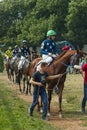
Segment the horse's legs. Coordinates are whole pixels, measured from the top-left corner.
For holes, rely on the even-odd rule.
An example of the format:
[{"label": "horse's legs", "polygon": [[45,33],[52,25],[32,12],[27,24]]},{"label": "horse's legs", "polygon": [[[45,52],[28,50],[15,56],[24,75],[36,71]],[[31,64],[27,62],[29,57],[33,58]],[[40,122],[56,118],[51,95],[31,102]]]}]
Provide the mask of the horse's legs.
[{"label": "horse's legs", "polygon": [[24,75],[23,80],[23,92],[25,92],[25,83],[26,79]]},{"label": "horse's legs", "polygon": [[10,81],[11,79],[11,69],[9,69],[8,72],[8,77]]},{"label": "horse's legs", "polygon": [[50,107],[52,96],[52,90],[48,90],[48,116],[50,116]]},{"label": "horse's legs", "polygon": [[27,78],[27,86],[26,93],[27,95],[29,90],[30,95],[32,95],[31,90],[31,84],[30,86],[28,75]]},{"label": "horse's legs", "polygon": [[8,78],[9,80],[9,70],[6,69]]},{"label": "horse's legs", "polygon": [[64,84],[63,84],[60,89],[60,92],[58,94],[59,106],[58,111],[60,119],[62,116],[62,93],[64,86]]},{"label": "horse's legs", "polygon": [[11,80],[11,78],[10,69],[8,68],[6,68],[8,79]]},{"label": "horse's legs", "polygon": [[19,86],[19,91],[22,92],[21,85],[21,73],[19,71],[16,76],[16,79]]},{"label": "horse's legs", "polygon": [[14,71],[15,70],[11,69],[11,73],[13,84],[14,82]]},{"label": "horse's legs", "polygon": [[58,96],[59,102],[59,107],[58,111],[61,112],[62,110],[61,103],[62,105],[62,94],[61,92]]},{"label": "horse's legs", "polygon": [[[27,75],[24,75],[23,84],[23,93],[25,91],[25,87],[26,89],[26,94],[28,94],[28,91],[29,87],[28,89],[29,85],[29,80]],[[25,85],[25,81],[27,82],[27,86],[26,88]]]},{"label": "horse's legs", "polygon": [[28,82],[29,92],[31,96],[32,94],[31,89],[31,85],[29,81],[30,77],[28,78]]}]

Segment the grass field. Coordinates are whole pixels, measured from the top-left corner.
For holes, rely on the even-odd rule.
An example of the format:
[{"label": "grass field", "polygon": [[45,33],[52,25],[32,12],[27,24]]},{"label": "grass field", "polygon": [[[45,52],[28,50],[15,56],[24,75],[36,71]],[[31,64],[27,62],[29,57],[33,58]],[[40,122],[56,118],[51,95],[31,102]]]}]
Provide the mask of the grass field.
[{"label": "grass field", "polygon": [[[4,75],[6,78],[6,74],[4,73],[0,73],[0,130],[74,130],[72,125],[72,128],[72,129],[70,128],[71,126],[67,125],[66,127],[66,122],[68,125],[70,120],[73,123],[74,120],[74,124],[77,123],[77,119],[79,121],[81,121],[78,128],[77,127],[76,130],[86,130],[87,128],[87,111],[85,115],[81,113],[81,105],[83,94],[83,77],[79,74],[75,75],[67,75],[65,86],[63,93],[63,100],[62,104],[63,112],[63,119],[61,120],[60,121],[57,117],[57,120],[55,124],[54,122],[54,120],[50,122],[42,121],[40,116],[35,110],[35,114],[34,117],[28,117],[27,112],[28,106],[29,104],[23,100],[19,98],[17,92],[12,90],[10,86],[11,86],[11,83],[6,81],[8,81],[9,80],[4,81]],[[57,95],[54,94],[53,97],[52,104],[52,108],[56,110],[54,111],[57,111],[58,104],[57,99]],[[65,123],[65,124],[62,125],[62,122]],[[87,105],[86,107],[86,112],[87,110]],[[54,123],[55,125],[56,126],[52,125]],[[81,129],[78,129],[80,128],[81,126]]]},{"label": "grass field", "polygon": [[37,114],[36,112],[34,117],[30,117],[26,114],[28,114],[28,106],[29,104],[25,102],[17,96],[17,93],[9,88],[10,83],[7,82],[2,78],[3,74],[0,74],[0,130],[58,130],[58,128],[56,128],[42,120],[41,119],[38,114],[38,112]]}]

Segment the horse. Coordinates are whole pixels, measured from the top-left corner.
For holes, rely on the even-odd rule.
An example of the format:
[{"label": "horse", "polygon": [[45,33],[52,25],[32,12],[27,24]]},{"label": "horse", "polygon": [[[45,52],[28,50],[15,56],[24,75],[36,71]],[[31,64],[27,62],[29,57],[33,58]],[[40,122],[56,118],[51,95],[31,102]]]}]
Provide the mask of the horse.
[{"label": "horse", "polygon": [[[22,67],[22,69],[18,70],[17,73],[16,77],[18,85],[19,85],[19,90],[22,94],[22,91],[24,94],[24,91],[27,95],[29,91],[30,95],[31,95],[31,87],[29,83],[29,78],[28,73],[29,69],[30,61],[29,59],[26,59]],[[23,78],[23,91],[21,85],[21,81]],[[27,84],[27,88],[26,86]],[[26,83],[26,84],[25,85],[25,83]]]},{"label": "horse", "polygon": [[13,81],[14,83],[14,74],[12,69],[11,68],[11,64],[10,66],[11,59],[8,59],[5,64],[6,71],[7,73],[8,79]]},{"label": "horse", "polygon": [[[50,106],[52,98],[52,95],[53,89],[56,85],[58,88],[58,96],[59,106],[58,111],[59,117],[62,117],[62,94],[64,87],[64,83],[66,79],[66,77],[67,71],[66,71],[68,66],[69,66],[71,61],[71,57],[76,54],[80,57],[79,58],[83,56],[83,55],[87,55],[87,53],[84,52],[79,50],[68,50],[67,52],[63,52],[63,54],[61,54],[55,58],[53,62],[49,65],[48,66],[46,70],[46,72],[50,75],[62,74],[63,75],[61,79],[59,78],[51,80],[49,80],[47,81],[48,87],[47,86],[48,96],[48,111],[50,116]],[[35,71],[36,65],[41,59],[42,58],[38,58],[34,60],[33,60],[30,65],[29,68],[29,72],[30,78],[31,76]]]}]

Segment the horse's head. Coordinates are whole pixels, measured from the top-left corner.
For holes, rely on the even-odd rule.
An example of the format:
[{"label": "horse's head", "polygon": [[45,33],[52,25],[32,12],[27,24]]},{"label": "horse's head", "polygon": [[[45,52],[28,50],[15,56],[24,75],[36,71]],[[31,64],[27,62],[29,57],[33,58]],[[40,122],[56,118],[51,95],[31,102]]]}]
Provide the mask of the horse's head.
[{"label": "horse's head", "polygon": [[78,65],[80,61],[81,58],[86,56],[87,54],[87,53],[84,52],[80,50],[74,50],[77,51],[73,54],[75,55],[72,55],[71,60],[73,64],[71,65],[76,65],[74,64]]}]

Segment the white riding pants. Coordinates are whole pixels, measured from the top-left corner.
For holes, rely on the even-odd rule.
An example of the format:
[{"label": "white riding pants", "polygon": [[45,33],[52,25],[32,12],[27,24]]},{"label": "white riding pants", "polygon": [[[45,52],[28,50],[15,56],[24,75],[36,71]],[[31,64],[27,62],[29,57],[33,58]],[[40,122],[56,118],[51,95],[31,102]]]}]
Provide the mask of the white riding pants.
[{"label": "white riding pants", "polygon": [[48,64],[52,62],[53,58],[57,57],[56,56],[55,54],[51,55],[52,56],[46,55],[43,54],[42,56],[42,60],[43,62],[47,62]]},{"label": "white riding pants", "polygon": [[[48,65],[52,62],[53,58],[57,57],[56,56],[55,54],[51,55],[52,56],[46,55],[43,54],[42,56],[42,60],[39,62],[44,62],[48,63]],[[36,70],[39,71],[40,69],[40,64],[38,65]]]}]

